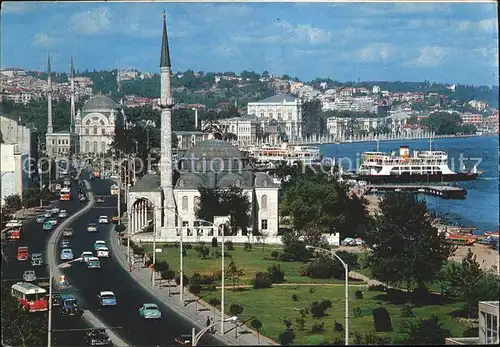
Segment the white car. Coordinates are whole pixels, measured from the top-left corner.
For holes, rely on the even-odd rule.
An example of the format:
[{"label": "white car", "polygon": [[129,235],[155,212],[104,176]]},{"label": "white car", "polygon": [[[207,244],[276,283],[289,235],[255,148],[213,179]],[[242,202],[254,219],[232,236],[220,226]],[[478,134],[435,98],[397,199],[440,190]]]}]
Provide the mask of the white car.
[{"label": "white car", "polygon": [[84,251],[81,255],[80,257],[82,262],[88,262],[88,259],[93,257],[93,253],[89,251]]},{"label": "white car", "polygon": [[108,217],[103,215],[104,216],[100,216],[98,220],[98,223],[101,224],[108,224],[109,222]]},{"label": "white car", "polygon": [[53,213],[51,214],[58,214],[61,210],[60,209],[56,207],[57,208],[52,208],[51,212]]},{"label": "white car", "polygon": [[68,214],[66,210],[61,210],[58,215],[59,218],[67,218],[68,216]]},{"label": "white car", "polygon": [[21,225],[23,225],[21,221],[13,219],[14,220],[9,220],[6,225],[6,228],[21,227],[23,226]]},{"label": "white car", "polygon": [[87,267],[87,269],[100,269],[100,262],[98,258],[96,257],[90,257],[86,263]]},{"label": "white car", "polygon": [[109,249],[103,245],[96,250],[96,256],[99,258],[109,258],[110,254],[109,253]]},{"label": "white car", "polygon": [[96,252],[99,248],[103,247],[107,247],[105,241],[101,240],[96,240],[98,241],[95,241],[94,245],[94,249]]}]

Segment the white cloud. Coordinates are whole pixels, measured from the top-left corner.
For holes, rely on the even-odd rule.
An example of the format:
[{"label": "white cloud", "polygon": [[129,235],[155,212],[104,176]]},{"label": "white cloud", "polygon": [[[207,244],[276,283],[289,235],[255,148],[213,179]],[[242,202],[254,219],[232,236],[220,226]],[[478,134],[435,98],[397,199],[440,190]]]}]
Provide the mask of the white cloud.
[{"label": "white cloud", "polygon": [[411,66],[432,67],[440,65],[443,61],[453,53],[453,49],[449,47],[439,46],[433,45],[435,46],[425,46],[420,49],[419,56],[407,63],[407,65]]},{"label": "white cloud", "polygon": [[497,24],[498,26],[497,20],[492,18],[493,19],[485,19],[478,21],[469,21],[471,20],[464,21],[460,21],[457,26],[459,30],[464,31],[493,31],[497,29]]},{"label": "white cloud", "polygon": [[101,34],[107,31],[111,26],[111,14],[109,8],[105,7],[100,7],[88,11],[78,12],[72,15],[69,20],[69,24],[72,30],[80,34],[85,35],[92,35]]},{"label": "white cloud", "polygon": [[450,8],[448,4],[439,3],[426,3],[404,2],[399,3],[393,3],[392,8],[390,12],[403,13],[419,13],[438,12],[442,13],[445,12],[449,12]]},{"label": "white cloud", "polygon": [[21,14],[29,12],[33,10],[35,5],[34,3],[28,4],[30,3],[17,2],[7,1],[9,2],[4,2],[1,7],[1,11],[4,13],[9,14]]},{"label": "white cloud", "polygon": [[373,43],[357,51],[349,53],[345,53],[342,55],[344,59],[350,59],[367,62],[370,61],[384,61],[394,59],[397,53],[397,50],[395,46],[389,43]]},{"label": "white cloud", "polygon": [[53,46],[56,41],[56,38],[48,35],[48,34],[42,32],[36,33],[33,38],[33,44],[40,47],[47,48]]},{"label": "white cloud", "polygon": [[328,42],[331,37],[331,33],[327,30],[309,25],[302,24],[294,25],[286,21],[283,21],[278,24],[279,28],[285,29],[289,33],[293,35],[290,38],[291,42],[316,44]]}]

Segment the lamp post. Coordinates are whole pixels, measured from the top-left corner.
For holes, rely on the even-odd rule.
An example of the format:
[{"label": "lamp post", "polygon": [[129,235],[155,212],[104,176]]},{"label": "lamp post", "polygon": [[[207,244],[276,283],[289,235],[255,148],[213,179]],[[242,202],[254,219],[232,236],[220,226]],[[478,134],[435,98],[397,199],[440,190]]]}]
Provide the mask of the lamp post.
[{"label": "lamp post", "polygon": [[154,213],[153,216],[153,251],[152,262],[153,266],[152,271],[152,285],[154,288],[155,284],[156,275],[155,277],[156,272],[154,269],[154,268],[156,261],[156,213]]},{"label": "lamp post", "polygon": [[[219,323],[219,321],[218,321],[216,322],[215,322],[203,329],[197,334],[195,333],[195,329],[193,326],[192,331],[192,341],[191,345],[193,346],[197,346],[197,344],[203,335],[208,331]],[[225,322],[235,321],[239,320],[237,316],[233,316],[224,320],[220,320],[221,324]]]},{"label": "lamp post", "polygon": [[334,251],[323,248],[316,247],[308,245],[306,248],[327,253],[329,253],[333,256],[339,260],[344,267],[345,271],[345,345],[349,345],[349,311],[348,282],[349,276],[348,266]]}]

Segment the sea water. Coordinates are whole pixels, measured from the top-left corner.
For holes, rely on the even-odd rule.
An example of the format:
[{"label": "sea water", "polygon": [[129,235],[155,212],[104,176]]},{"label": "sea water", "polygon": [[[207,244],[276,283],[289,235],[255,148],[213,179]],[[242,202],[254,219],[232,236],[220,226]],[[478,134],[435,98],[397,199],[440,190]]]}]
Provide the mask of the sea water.
[{"label": "sea water", "polygon": [[[476,136],[478,137],[432,139],[431,145],[433,150],[442,150],[448,153],[450,169],[456,172],[461,170],[460,163],[461,159],[466,168],[470,169],[475,163],[483,173],[476,181],[458,182],[459,185],[467,190],[467,196],[465,200],[445,200],[438,197],[419,195],[426,201],[428,208],[444,219],[455,224],[463,226],[477,227],[479,231],[497,231],[499,227],[499,143],[498,136]],[[373,142],[364,142],[320,145],[322,156],[330,158],[335,157],[337,164],[340,160],[346,170],[356,170],[359,166],[360,156],[362,152],[377,150],[377,143]],[[410,151],[417,150],[428,150],[430,145],[429,139],[413,140],[379,141],[379,151],[386,152],[399,151],[400,146],[410,146]]]}]

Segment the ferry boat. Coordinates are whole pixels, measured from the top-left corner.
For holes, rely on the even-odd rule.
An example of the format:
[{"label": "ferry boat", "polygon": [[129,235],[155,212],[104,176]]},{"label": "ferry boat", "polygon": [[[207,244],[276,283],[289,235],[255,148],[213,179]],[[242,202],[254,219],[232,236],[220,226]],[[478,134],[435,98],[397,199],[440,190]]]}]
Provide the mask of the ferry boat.
[{"label": "ferry boat", "polygon": [[249,156],[255,160],[257,166],[268,168],[274,168],[279,164],[284,163],[287,165],[292,165],[300,163],[307,164],[313,164],[320,163],[322,159],[319,147],[311,146],[291,146],[286,143],[282,143],[281,146],[272,146],[268,144],[257,146],[252,146],[245,149]]},{"label": "ferry boat", "polygon": [[467,181],[477,179],[481,173],[475,165],[470,171],[465,170],[465,167],[458,173],[451,170],[448,166],[448,154],[443,151],[434,151],[431,149],[423,151],[414,151],[411,154],[408,146],[401,146],[399,150],[399,156],[394,151],[391,153],[377,152],[364,152],[361,156],[361,165],[357,172],[353,172],[344,174],[344,178],[353,178],[357,180],[363,180],[372,183],[399,183],[422,182],[438,182]]}]

